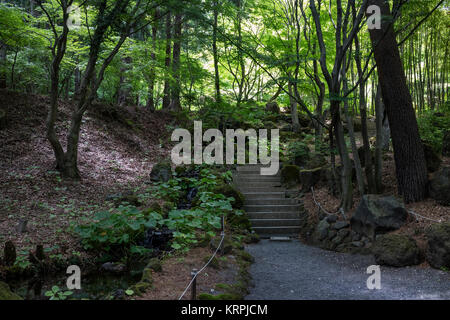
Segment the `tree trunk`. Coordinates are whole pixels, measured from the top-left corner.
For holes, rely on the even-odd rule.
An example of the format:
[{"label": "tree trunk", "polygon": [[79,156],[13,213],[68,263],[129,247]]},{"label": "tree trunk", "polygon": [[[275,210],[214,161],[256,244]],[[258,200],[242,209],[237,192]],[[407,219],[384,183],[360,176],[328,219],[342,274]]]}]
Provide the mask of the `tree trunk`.
[{"label": "tree trunk", "polygon": [[216,102],[219,103],[221,102],[220,82],[219,67],[219,61],[217,45],[217,39],[218,17],[219,10],[218,5],[218,1],[214,0],[213,5],[214,6],[213,13],[214,18],[213,27],[213,37],[212,41],[213,57],[214,61],[215,79],[215,92]]},{"label": "tree trunk", "polygon": [[171,54],[172,49],[171,48],[172,37],[171,30],[172,26],[171,19],[171,12],[167,13],[166,22],[166,47],[165,70],[166,74],[164,86],[163,101],[162,109],[168,109],[170,105],[170,83],[171,85],[170,76]]},{"label": "tree trunk", "polygon": [[[361,129],[363,141],[364,156],[365,170],[367,180],[368,188],[369,193],[374,193],[376,188],[375,183],[375,179],[373,174],[372,159],[372,153],[370,147],[367,124],[366,97],[365,87],[365,83],[361,81],[359,88],[360,93],[359,94],[359,106],[361,118]],[[355,38],[355,45],[356,49],[355,56],[355,61],[357,66],[357,70],[359,79],[362,79],[364,76],[362,68],[361,61],[360,48],[358,35]]]},{"label": "tree trunk", "polygon": [[174,111],[178,111],[182,109],[180,99],[181,88],[180,69],[181,44],[182,38],[182,13],[177,13],[175,17],[174,34],[173,58],[172,69],[173,75],[172,96],[172,100],[170,106],[170,110]]},{"label": "tree trunk", "polygon": [[[399,194],[403,195],[404,199],[407,203],[423,200],[426,196],[427,178],[427,171],[424,153],[418,129],[416,118],[412,104],[411,96],[406,83],[406,79],[393,27],[389,19],[383,19],[381,30],[373,29],[369,31],[376,61],[383,99],[389,120],[394,149],[394,153]],[[389,5],[383,0],[369,0],[369,5],[378,5],[381,9],[381,14],[386,17],[391,16]]]},{"label": "tree trunk", "polygon": [[375,182],[377,193],[381,193],[383,191],[382,178],[382,171],[383,161],[382,157],[383,145],[383,115],[384,113],[382,105],[381,90],[380,86],[378,86],[375,104],[376,118],[376,137],[375,160]]},{"label": "tree trunk", "polygon": [[289,92],[290,108],[291,114],[292,126],[293,132],[299,132],[300,130],[299,118],[298,115],[297,102],[294,98],[293,86],[296,85],[289,81],[288,88],[289,88]]},{"label": "tree trunk", "polygon": [[154,18],[155,21],[151,28],[152,32],[152,51],[151,55],[152,65],[150,72],[150,75],[148,81],[148,93],[146,106],[150,111],[154,111],[156,109],[154,93],[155,83],[155,78],[156,76],[155,71],[155,67],[157,60],[156,56],[157,44],[157,31],[158,29],[157,22],[159,15],[158,9],[155,9]]},{"label": "tree trunk", "polygon": [[[7,54],[6,47],[4,44],[0,42],[0,64],[3,69],[6,70],[6,62]],[[6,71],[0,71],[0,89],[3,89],[7,87],[7,76]]]}]

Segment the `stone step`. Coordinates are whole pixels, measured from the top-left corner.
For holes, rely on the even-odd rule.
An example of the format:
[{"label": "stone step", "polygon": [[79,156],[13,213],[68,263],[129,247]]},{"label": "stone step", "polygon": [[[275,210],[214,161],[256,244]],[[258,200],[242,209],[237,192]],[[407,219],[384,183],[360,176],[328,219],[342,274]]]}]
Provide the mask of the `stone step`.
[{"label": "stone step", "polygon": [[258,227],[292,227],[290,226],[295,227],[300,226],[301,220],[299,219],[250,219],[253,228]]},{"label": "stone step", "polygon": [[298,212],[252,212],[247,214],[249,218],[250,219],[299,219],[300,215]]},{"label": "stone step", "polygon": [[300,227],[290,226],[279,226],[275,227],[256,227],[252,228],[255,232],[261,235],[268,235],[272,236],[279,235],[298,235],[300,232]]},{"label": "stone step", "polygon": [[243,195],[246,201],[248,200],[267,199],[285,199],[285,192],[242,192]]},{"label": "stone step", "polygon": [[243,193],[258,193],[277,192],[285,192],[285,189],[280,187],[269,187],[263,186],[264,187],[255,186],[257,187],[251,186],[245,186],[247,185],[241,186],[237,185],[237,188]]},{"label": "stone step", "polygon": [[[236,169],[237,172],[240,173],[247,173],[259,174],[261,173],[261,169],[263,166],[257,165],[253,166],[238,166]],[[267,166],[265,166],[265,167],[269,167]]]},{"label": "stone step", "polygon": [[244,175],[232,179],[235,183],[250,182],[255,183],[253,182],[266,183],[276,182],[281,183],[281,179],[278,177],[269,177],[271,176],[266,177],[262,176],[258,177],[248,177]]},{"label": "stone step", "polygon": [[252,188],[256,187],[261,188],[268,187],[266,188],[278,187],[278,188],[282,187],[281,182],[279,181],[248,181],[244,180],[238,181],[240,180],[234,180],[234,185],[239,188],[245,189],[246,188]]},{"label": "stone step", "polygon": [[298,204],[298,201],[294,199],[287,198],[281,199],[274,199],[263,197],[265,198],[257,199],[246,199],[245,201],[245,205],[293,205]]},{"label": "stone step", "polygon": [[293,204],[289,204],[287,205],[244,205],[244,210],[249,213],[254,212],[300,212],[301,208],[301,206],[297,204],[291,205]]},{"label": "stone step", "polygon": [[262,175],[258,173],[257,174],[253,173],[241,172],[239,173],[235,173],[233,174],[233,178],[237,178],[254,179],[277,179],[281,180],[281,176],[280,174],[272,175]]}]

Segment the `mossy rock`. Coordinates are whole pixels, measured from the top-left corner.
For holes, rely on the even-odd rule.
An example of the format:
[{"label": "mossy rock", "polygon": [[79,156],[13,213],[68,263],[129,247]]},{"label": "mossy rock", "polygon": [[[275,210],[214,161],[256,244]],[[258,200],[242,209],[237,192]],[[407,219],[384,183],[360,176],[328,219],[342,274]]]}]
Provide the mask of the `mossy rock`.
[{"label": "mossy rock", "polygon": [[234,229],[239,231],[243,231],[247,230],[247,231],[251,230],[251,223],[247,214],[246,213],[240,214],[233,213],[232,215],[227,218],[229,225],[231,225]]},{"label": "mossy rock", "polygon": [[150,176],[150,180],[154,182],[165,182],[169,181],[172,177],[172,175],[171,162],[167,160],[159,162],[153,166]]},{"label": "mossy rock", "polygon": [[221,184],[216,187],[215,188],[213,192],[217,194],[222,194],[227,197],[231,197],[235,199],[232,203],[233,208],[236,209],[240,209],[243,207],[245,198],[244,198],[243,194],[230,184],[224,184]]},{"label": "mossy rock", "polygon": [[149,289],[153,286],[152,285],[151,283],[143,282],[139,282],[129,288],[136,294],[136,295],[141,296]]},{"label": "mossy rock", "polygon": [[143,271],[140,283],[152,284],[153,282],[153,270],[151,268],[147,267],[143,270]]},{"label": "mossy rock", "polygon": [[257,243],[260,241],[260,238],[258,234],[256,233],[250,233],[243,239],[244,243],[248,244],[252,244]]},{"label": "mossy rock", "polygon": [[294,165],[285,165],[281,170],[281,183],[289,187],[292,187],[299,183],[300,183],[300,169],[298,166]]},{"label": "mossy rock", "polygon": [[302,190],[303,192],[307,192],[311,191],[311,188],[316,186],[316,184],[320,181],[323,174],[323,172],[324,168],[320,167],[317,168],[300,170],[300,179],[302,183]]},{"label": "mossy rock", "polygon": [[5,300],[23,300],[23,298],[11,291],[8,285],[8,284],[5,283],[0,281],[0,301]]},{"label": "mossy rock", "polygon": [[441,223],[432,225],[426,230],[426,234],[428,241],[427,256],[427,260],[433,268],[450,268],[450,223]]},{"label": "mossy rock", "polygon": [[372,252],[375,258],[377,264],[398,267],[416,265],[422,262],[422,255],[416,241],[408,236],[396,234],[387,234],[378,237],[372,248]]},{"label": "mossy rock", "polygon": [[152,270],[156,272],[161,272],[162,270],[162,265],[160,259],[156,258],[151,258],[146,267],[147,268]]}]

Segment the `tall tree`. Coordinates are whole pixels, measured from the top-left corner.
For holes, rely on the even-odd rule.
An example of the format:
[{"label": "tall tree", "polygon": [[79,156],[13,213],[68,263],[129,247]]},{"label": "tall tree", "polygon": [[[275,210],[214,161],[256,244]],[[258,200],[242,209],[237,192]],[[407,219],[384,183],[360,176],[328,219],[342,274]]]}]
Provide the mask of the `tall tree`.
[{"label": "tall tree", "polygon": [[390,19],[382,19],[382,29],[370,29],[369,31],[375,58],[383,100],[388,116],[394,150],[398,190],[406,202],[420,201],[426,197],[427,183],[427,170],[423,147],[420,137],[415,113],[412,104],[412,99],[406,81],[405,73],[401,59],[392,21],[393,17],[388,3],[383,0],[369,0],[369,4],[379,6],[381,10],[381,15]]},{"label": "tall tree", "polygon": [[174,35],[173,56],[172,69],[173,79],[172,90],[170,108],[172,111],[176,111],[181,110],[180,94],[181,92],[181,83],[180,66],[182,34],[182,22],[183,17],[182,12],[177,12],[175,16],[174,29]]},{"label": "tall tree", "polygon": [[214,65],[214,76],[215,90],[215,94],[216,102],[218,103],[222,102],[221,101],[220,82],[219,67],[219,62],[217,42],[218,26],[219,4],[218,0],[213,0],[213,24],[212,45]]},{"label": "tall tree", "polygon": [[165,77],[163,99],[163,103],[162,107],[164,110],[169,108],[171,99],[170,92],[171,81],[170,68],[171,64],[172,42],[172,17],[171,12],[168,12],[166,16],[166,46],[165,69]]}]

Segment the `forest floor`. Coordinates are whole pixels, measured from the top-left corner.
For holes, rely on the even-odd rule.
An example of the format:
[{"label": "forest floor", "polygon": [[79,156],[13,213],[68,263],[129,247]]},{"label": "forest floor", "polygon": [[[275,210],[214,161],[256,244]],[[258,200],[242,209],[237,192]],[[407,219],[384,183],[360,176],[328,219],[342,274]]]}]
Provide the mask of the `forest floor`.
[{"label": "forest floor", "polygon": [[[18,93],[0,90],[1,107],[7,112],[8,125],[0,134],[0,251],[7,240],[13,240],[18,250],[30,250],[40,243],[46,248],[58,246],[61,254],[71,254],[71,250],[81,250],[78,241],[65,230],[70,224],[77,223],[90,216],[104,206],[105,200],[108,195],[133,189],[148,182],[152,167],[158,160],[167,156],[168,148],[164,145],[169,133],[168,128],[174,120],[170,115],[160,112],[151,113],[144,110],[131,107],[120,109],[110,105],[95,104],[84,117],[80,135],[79,156],[79,167],[82,177],[80,182],[63,181],[55,169],[54,154],[45,136],[45,122],[49,98],[43,96]],[[64,146],[72,106],[72,102],[61,102],[56,130]],[[17,227],[21,218],[28,221],[26,233],[18,234]]]}]

